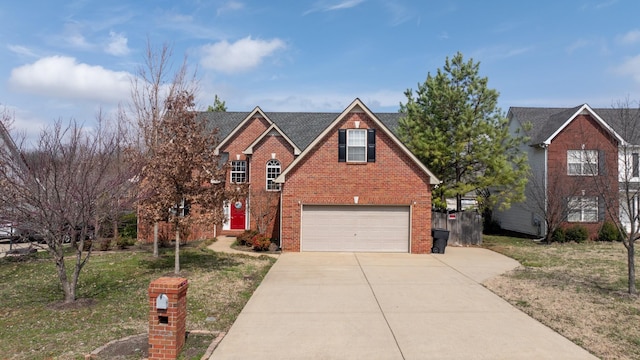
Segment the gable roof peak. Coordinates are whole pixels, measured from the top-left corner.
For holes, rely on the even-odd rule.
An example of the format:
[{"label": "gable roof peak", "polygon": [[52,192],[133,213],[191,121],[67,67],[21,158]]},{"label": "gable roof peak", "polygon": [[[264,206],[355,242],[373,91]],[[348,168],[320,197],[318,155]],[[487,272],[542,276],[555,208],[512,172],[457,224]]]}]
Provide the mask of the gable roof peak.
[{"label": "gable roof peak", "polygon": [[379,129],[387,135],[417,166],[421,171],[429,176],[430,185],[435,185],[442,182],[406,147],[376,115],[372,113],[364,103],[358,98],[357,98],[331,122],[302,152],[274,181],[278,183],[284,183],[289,172],[293,169],[324,139],[326,135],[334,129],[347,115],[351,113],[357,108],[359,109],[377,125]]}]

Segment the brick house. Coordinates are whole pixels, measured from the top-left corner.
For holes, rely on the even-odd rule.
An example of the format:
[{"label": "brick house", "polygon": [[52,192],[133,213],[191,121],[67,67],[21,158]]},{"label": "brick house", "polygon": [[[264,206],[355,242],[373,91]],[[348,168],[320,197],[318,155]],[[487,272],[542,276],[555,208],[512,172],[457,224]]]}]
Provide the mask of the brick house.
[{"label": "brick house", "polygon": [[[359,99],[355,99],[342,113],[306,113],[264,112],[258,107],[249,113],[233,112],[213,112],[201,113],[212,127],[218,128],[220,139],[217,150],[223,161],[229,165],[225,186],[233,186],[237,183],[248,183],[251,193],[246,199],[225,205],[224,210],[228,222],[193,228],[188,235],[189,239],[212,237],[221,234],[238,234],[247,229],[256,229],[256,220],[252,214],[252,195],[254,207],[258,200],[254,194],[257,190],[276,195],[275,215],[268,225],[267,232],[284,251],[361,251],[427,253],[431,251],[431,187],[440,182],[398,139],[393,132],[402,114],[396,113],[372,113]],[[150,234],[147,228],[141,236],[150,241]]]},{"label": "brick house", "polygon": [[[508,210],[494,212],[494,218],[503,229],[540,237],[546,236],[547,230],[545,215],[558,216],[563,228],[578,224],[587,228],[592,239],[597,237],[598,232],[604,221],[620,216],[618,196],[621,182],[620,176],[624,161],[620,158],[622,145],[637,140],[623,138],[622,125],[616,109],[594,109],[586,104],[571,108],[549,108],[511,107],[508,113],[509,127],[512,134],[525,134],[530,140],[521,149],[527,153],[531,174],[526,191],[526,202],[515,204]],[[600,196],[604,193],[614,192],[613,196]]]}]

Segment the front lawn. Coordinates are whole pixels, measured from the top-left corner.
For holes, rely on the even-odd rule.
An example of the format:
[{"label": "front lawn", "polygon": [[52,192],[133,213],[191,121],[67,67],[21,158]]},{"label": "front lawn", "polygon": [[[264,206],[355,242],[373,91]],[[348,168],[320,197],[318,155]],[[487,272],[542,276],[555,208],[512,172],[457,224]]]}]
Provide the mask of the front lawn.
[{"label": "front lawn", "polygon": [[[153,258],[147,249],[136,250],[107,253],[95,252],[81,274],[78,292],[79,301],[72,306],[61,306],[60,302],[63,298],[53,263],[46,253],[40,253],[29,259],[20,261],[10,258],[0,258],[0,350],[1,358],[16,359],[78,359],[110,341],[135,334],[148,332],[148,286],[151,281],[162,276],[172,276],[174,264],[173,251],[164,248],[159,258]],[[197,247],[193,244],[182,248],[180,254],[182,275],[190,281],[187,296],[187,330],[227,331],[275,260],[265,256],[257,258],[248,256],[216,253],[207,249]]]},{"label": "front lawn", "polygon": [[[497,236],[483,236],[483,246],[518,260],[523,266],[513,271],[485,282],[485,286],[526,313],[550,327],[602,359],[640,359],[640,298],[627,294],[627,277],[626,250],[621,243],[594,242],[545,245],[526,239]],[[640,287],[640,281],[636,281],[636,286]],[[636,251],[636,260],[640,252]]]}]

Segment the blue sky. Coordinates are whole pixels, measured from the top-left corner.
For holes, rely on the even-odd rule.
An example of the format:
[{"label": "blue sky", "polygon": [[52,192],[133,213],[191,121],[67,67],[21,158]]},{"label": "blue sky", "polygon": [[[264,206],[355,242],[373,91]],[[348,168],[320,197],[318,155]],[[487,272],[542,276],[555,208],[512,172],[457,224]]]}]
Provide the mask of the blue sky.
[{"label": "blue sky", "polygon": [[213,102],[214,94],[218,94],[232,111],[249,111],[259,105],[264,111],[341,111],[357,96],[374,111],[396,112],[400,102],[405,102],[404,91],[425,80],[428,72],[434,73],[458,51],[480,63],[480,74],[489,78],[489,86],[500,91],[500,105],[505,112],[510,106],[575,106],[586,102],[594,107],[608,107],[622,99],[640,100],[640,2],[633,0],[567,0],[509,1],[442,0],[438,1],[372,0],[269,1],[247,0],[173,0],[45,1],[6,1],[0,7],[0,103],[16,117],[15,127],[32,133],[57,118],[72,118],[91,124],[99,108],[108,113],[130,98],[130,78],[143,60],[147,38],[156,46],[166,42],[173,46],[175,64],[185,56],[201,77],[198,103],[202,109]]}]

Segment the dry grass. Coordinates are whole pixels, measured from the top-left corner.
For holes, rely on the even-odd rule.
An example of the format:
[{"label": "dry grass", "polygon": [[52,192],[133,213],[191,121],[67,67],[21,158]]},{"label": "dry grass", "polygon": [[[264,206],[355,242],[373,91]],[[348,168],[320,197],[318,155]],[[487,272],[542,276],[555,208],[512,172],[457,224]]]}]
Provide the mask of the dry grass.
[{"label": "dry grass", "polygon": [[517,259],[523,266],[511,272],[490,280],[484,285],[526,313],[545,324],[602,359],[640,359],[640,298],[627,294],[627,279],[626,250],[621,243],[541,244],[528,240],[505,237],[485,236],[484,241],[485,247]]},{"label": "dry grass", "polygon": [[[148,299],[147,290],[150,282],[158,277],[172,274],[174,253],[166,248],[159,258],[153,258],[145,249],[105,254],[98,253],[90,259],[80,278],[78,297],[83,299],[73,306],[58,306],[63,296],[58,284],[53,263],[46,254],[40,253],[25,262],[7,258],[0,259],[0,300],[0,359],[77,359],[112,340],[146,332],[148,328]],[[257,258],[247,256],[216,253],[209,250],[190,246],[181,248],[181,275],[189,279],[187,326],[187,330],[227,331],[274,261],[266,256]]]}]

